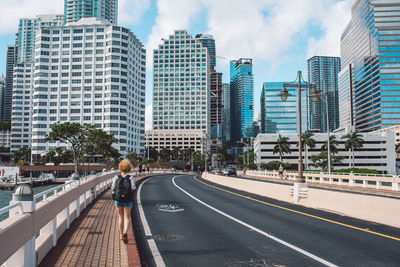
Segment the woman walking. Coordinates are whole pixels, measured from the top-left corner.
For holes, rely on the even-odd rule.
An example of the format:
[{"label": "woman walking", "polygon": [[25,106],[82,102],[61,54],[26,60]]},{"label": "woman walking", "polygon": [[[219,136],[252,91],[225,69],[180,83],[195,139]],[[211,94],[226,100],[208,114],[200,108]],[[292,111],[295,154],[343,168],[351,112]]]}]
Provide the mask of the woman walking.
[{"label": "woman walking", "polygon": [[114,177],[112,186],[113,192],[113,198],[116,202],[115,203],[116,207],[119,217],[119,226],[120,238],[126,245],[128,242],[128,238],[127,233],[131,223],[131,210],[133,203],[133,192],[136,188],[134,180],[134,176],[128,175],[132,168],[132,166],[129,160],[126,159],[120,162],[119,167],[121,174]]}]

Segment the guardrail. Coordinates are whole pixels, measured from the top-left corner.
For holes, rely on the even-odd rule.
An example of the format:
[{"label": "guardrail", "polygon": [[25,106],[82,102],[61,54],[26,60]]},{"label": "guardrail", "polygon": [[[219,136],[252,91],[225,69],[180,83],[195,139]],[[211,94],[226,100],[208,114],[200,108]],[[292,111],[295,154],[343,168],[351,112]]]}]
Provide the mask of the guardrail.
[{"label": "guardrail", "polygon": [[0,209],[0,214],[8,212],[10,217],[0,222],[0,244],[2,244],[0,252],[0,266],[35,266],[39,264],[52,247],[56,246],[58,238],[70,227],[70,223],[75,219],[80,216],[80,212],[102,192],[111,186],[112,180],[117,171],[111,171],[95,175],[87,176],[80,180],[73,180],[35,195],[33,201],[21,201]]},{"label": "guardrail", "polygon": [[[336,185],[344,185],[352,187],[365,188],[382,189],[394,191],[399,191],[400,178],[397,176],[372,176],[357,174],[338,174],[316,173],[303,173],[303,176],[307,183],[314,183]],[[279,175],[278,171],[246,171],[246,175],[249,176],[282,180]],[[298,176],[298,172],[284,172],[283,179],[292,180],[296,180]]]}]

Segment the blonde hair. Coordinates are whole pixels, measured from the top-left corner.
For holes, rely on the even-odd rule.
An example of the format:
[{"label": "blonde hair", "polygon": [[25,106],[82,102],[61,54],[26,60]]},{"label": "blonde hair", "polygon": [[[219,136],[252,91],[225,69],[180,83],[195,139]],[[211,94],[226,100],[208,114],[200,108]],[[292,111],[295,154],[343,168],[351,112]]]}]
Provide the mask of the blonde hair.
[{"label": "blonde hair", "polygon": [[122,160],[119,164],[119,168],[121,172],[127,173],[131,171],[132,167],[132,165],[128,159],[126,159]]}]

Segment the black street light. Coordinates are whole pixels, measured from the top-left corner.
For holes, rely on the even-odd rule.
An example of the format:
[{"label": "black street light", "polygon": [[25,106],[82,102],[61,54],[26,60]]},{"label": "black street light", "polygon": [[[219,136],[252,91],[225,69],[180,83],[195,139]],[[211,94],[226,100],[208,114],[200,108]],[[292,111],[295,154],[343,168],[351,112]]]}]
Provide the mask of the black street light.
[{"label": "black street light", "polygon": [[286,101],[288,97],[292,95],[288,93],[288,92],[286,88],[297,88],[298,90],[298,113],[297,111],[298,117],[298,126],[299,146],[298,167],[298,177],[295,183],[301,183],[301,184],[305,183],[305,180],[303,176],[303,167],[302,150],[303,146],[302,145],[302,138],[301,133],[302,135],[301,118],[301,93],[302,89],[301,82],[302,78],[301,77],[301,71],[298,71],[298,78],[297,76],[298,83],[297,85],[293,83],[285,83],[283,84],[283,88],[278,96],[280,96],[282,101]]}]

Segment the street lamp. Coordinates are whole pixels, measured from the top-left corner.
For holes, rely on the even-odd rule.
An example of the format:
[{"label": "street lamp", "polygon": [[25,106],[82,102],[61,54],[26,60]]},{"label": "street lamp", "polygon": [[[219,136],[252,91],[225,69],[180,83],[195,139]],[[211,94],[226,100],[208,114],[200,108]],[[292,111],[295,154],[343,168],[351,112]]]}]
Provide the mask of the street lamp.
[{"label": "street lamp", "polygon": [[315,102],[319,99],[323,102],[325,103],[326,111],[327,132],[327,139],[328,153],[327,158],[328,156],[328,172],[330,175],[331,171],[331,161],[330,142],[330,136],[329,121],[328,102],[328,92],[325,92],[325,101],[322,96],[322,95],[318,93],[315,87],[314,87],[310,94],[310,97],[313,102]]},{"label": "street lamp", "polygon": [[288,96],[292,96],[289,93],[286,88],[289,87],[293,88],[297,88],[298,92],[298,113],[297,111],[298,117],[298,126],[299,146],[298,167],[298,177],[296,181],[295,180],[295,185],[298,184],[304,184],[305,182],[303,175],[303,167],[302,150],[303,146],[302,145],[302,138],[301,133],[302,135],[301,114],[301,90],[302,92],[301,83],[301,71],[298,71],[298,85],[294,84],[285,83],[283,84],[283,88],[278,96],[280,96],[282,101],[286,101],[288,97]]}]

